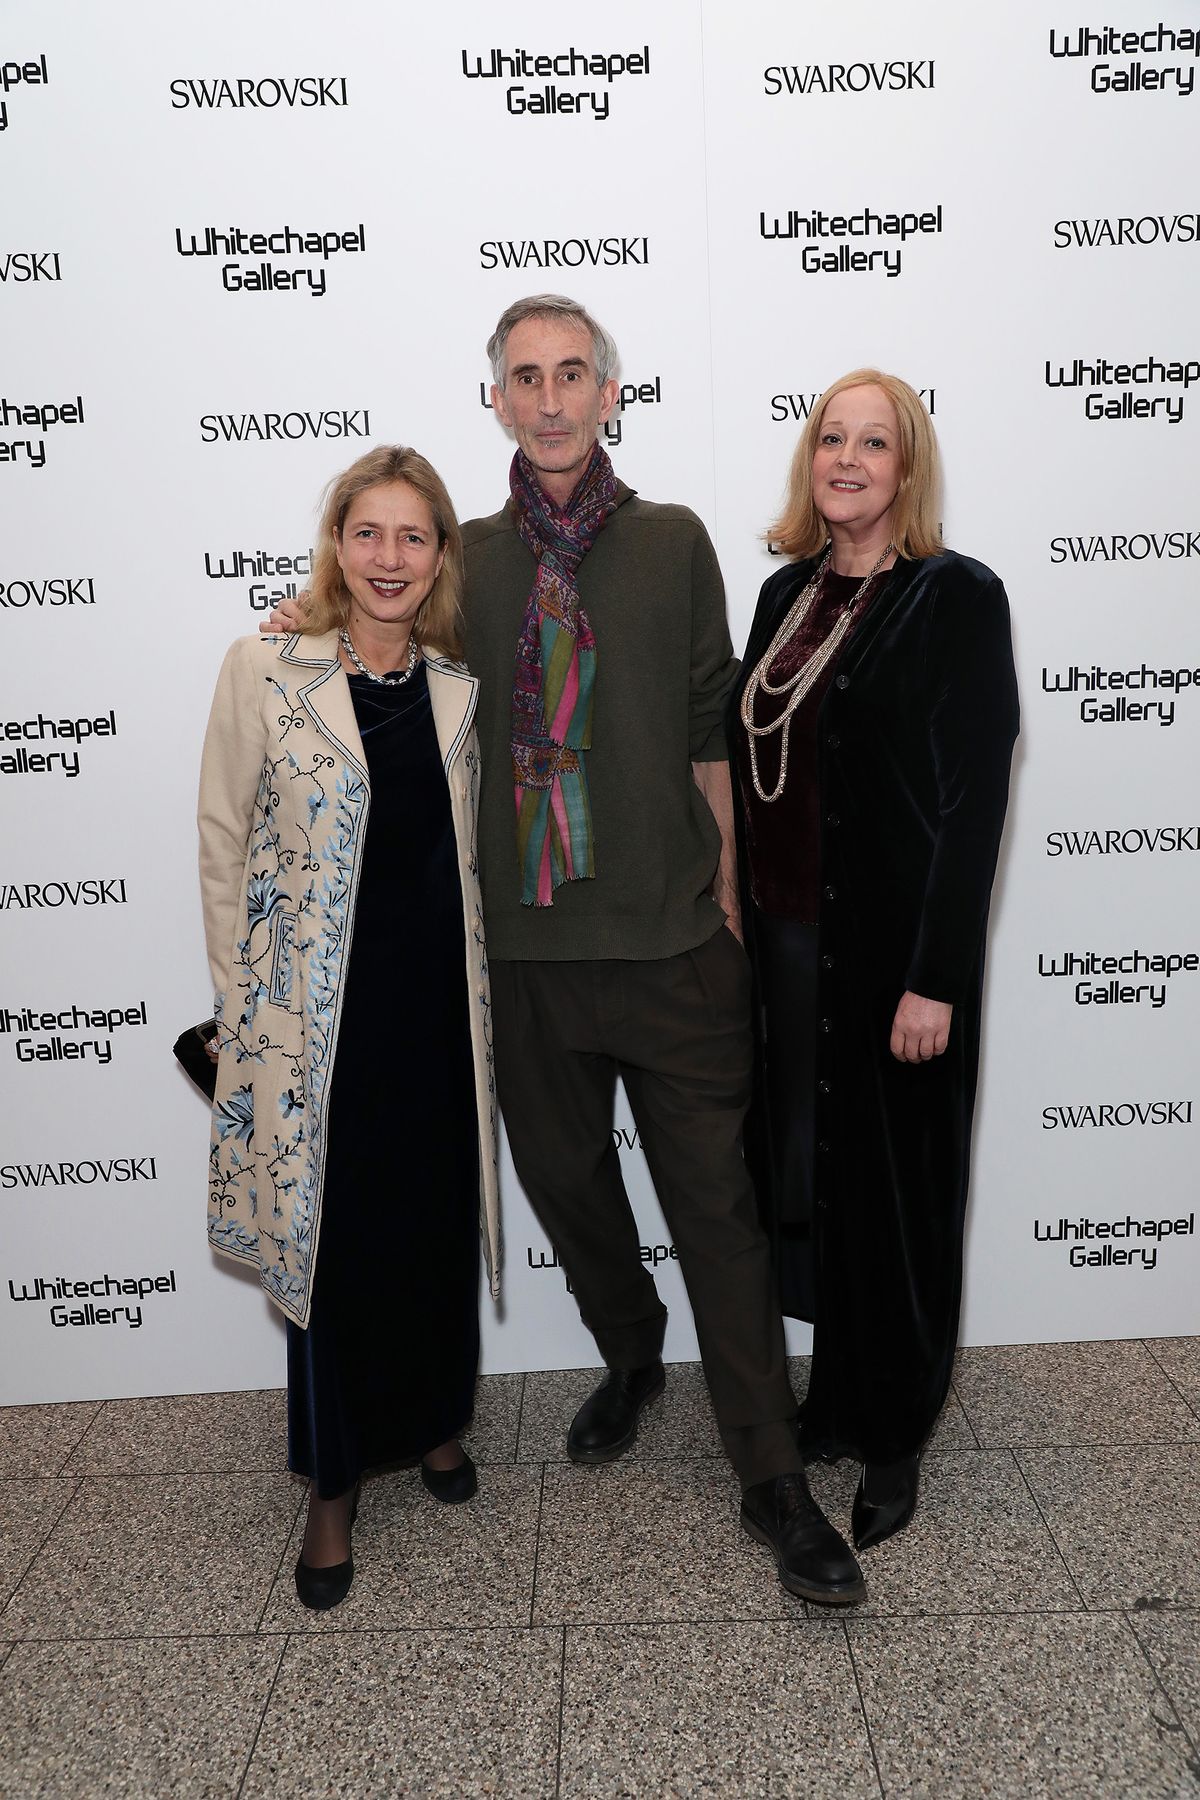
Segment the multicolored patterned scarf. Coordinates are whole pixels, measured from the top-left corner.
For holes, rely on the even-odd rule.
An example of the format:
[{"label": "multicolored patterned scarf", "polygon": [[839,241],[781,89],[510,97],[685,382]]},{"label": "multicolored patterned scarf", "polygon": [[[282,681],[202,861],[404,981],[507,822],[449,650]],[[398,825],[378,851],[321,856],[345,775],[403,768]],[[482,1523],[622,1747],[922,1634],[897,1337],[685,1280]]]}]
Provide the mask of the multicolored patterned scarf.
[{"label": "multicolored patterned scarf", "polygon": [[554,889],[566,881],[594,877],[594,844],[587,781],[580,753],[590,748],[596,660],[595,641],[575,583],[578,566],[616,506],[616,482],[609,457],[597,443],[586,470],[564,508],[559,508],[542,489],[530,461],[518,449],[509,472],[519,535],[539,562],[517,647],[512,714],[511,748],[517,813],[517,844],[523,884],[522,905],[551,906]]}]

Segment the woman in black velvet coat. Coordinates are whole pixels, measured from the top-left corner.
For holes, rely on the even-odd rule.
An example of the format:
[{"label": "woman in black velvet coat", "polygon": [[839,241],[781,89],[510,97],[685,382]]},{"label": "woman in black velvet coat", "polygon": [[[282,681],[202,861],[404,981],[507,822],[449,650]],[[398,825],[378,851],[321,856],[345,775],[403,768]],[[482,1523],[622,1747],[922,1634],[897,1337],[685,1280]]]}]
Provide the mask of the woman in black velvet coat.
[{"label": "woman in black velvet coat", "polygon": [[811,1459],[853,1456],[865,1465],[853,1508],[856,1545],[869,1548],[908,1522],[917,1501],[918,1457],[947,1395],[957,1337],[971,1129],[978,1066],[986,922],[1005,810],[1018,707],[1005,588],[988,568],[939,545],[937,448],[929,417],[911,387],[871,369],[839,380],[815,407],[796,450],[784,516],[770,535],[792,559],[763,585],[730,712],[746,939],[756,972],[760,1054],[746,1147],[776,1252],[784,1312],[814,1323],[812,1375],[801,1413],[802,1444]]}]

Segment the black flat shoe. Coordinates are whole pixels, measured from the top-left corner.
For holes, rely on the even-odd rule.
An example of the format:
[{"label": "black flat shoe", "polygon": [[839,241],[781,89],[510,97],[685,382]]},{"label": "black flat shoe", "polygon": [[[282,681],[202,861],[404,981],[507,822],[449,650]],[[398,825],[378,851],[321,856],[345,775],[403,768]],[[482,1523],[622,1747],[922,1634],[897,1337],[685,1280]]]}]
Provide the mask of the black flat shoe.
[{"label": "black flat shoe", "polygon": [[852,1507],[852,1530],[856,1548],[863,1550],[876,1546],[901,1530],[911,1521],[916,1508],[919,1486],[919,1455],[915,1454],[890,1464],[864,1463]]},{"label": "black flat shoe", "polygon": [[663,1363],[659,1361],[631,1370],[611,1370],[578,1411],[568,1431],[566,1448],[569,1458],[577,1463],[601,1463],[616,1459],[636,1441],[639,1413],[666,1387]]},{"label": "black flat shoe", "polygon": [[321,1611],[330,1609],[344,1600],[350,1590],[354,1575],[353,1556],[343,1562],[323,1568],[314,1569],[305,1564],[302,1557],[298,1560],[295,1571],[296,1592],[301,1603],[310,1609]]},{"label": "black flat shoe", "polygon": [[[299,1557],[295,1570],[295,1582],[298,1599],[309,1609],[321,1611],[330,1609],[344,1600],[350,1590],[354,1576],[353,1554],[341,1563],[321,1568],[312,1568]],[[350,1509],[349,1522],[351,1529],[356,1519],[358,1510],[359,1490],[356,1486]]]},{"label": "black flat shoe", "polygon": [[859,1564],[842,1537],[827,1520],[809,1491],[805,1475],[789,1473],[751,1486],[742,1494],[741,1521],[748,1534],[774,1551],[780,1580],[788,1591],[804,1599],[823,1604],[847,1605],[864,1599],[866,1590]]},{"label": "black flat shoe", "polygon": [[420,1466],[420,1476],[425,1487],[434,1498],[446,1504],[461,1504],[473,1498],[479,1490],[476,1467],[469,1455],[463,1450],[461,1462],[453,1468],[443,1471],[431,1469],[422,1459]]}]

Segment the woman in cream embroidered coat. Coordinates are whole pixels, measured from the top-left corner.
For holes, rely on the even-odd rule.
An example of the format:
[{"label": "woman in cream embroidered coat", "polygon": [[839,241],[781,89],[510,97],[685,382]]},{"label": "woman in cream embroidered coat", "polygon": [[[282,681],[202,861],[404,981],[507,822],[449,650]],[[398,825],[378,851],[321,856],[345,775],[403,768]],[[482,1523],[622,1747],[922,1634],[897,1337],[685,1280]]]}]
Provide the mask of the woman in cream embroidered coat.
[{"label": "woman in cream embroidered coat", "polygon": [[349,1526],[360,1474],[373,1463],[420,1458],[424,1483],[440,1500],[470,1499],[476,1472],[456,1441],[469,1416],[478,1353],[477,1262],[480,1231],[494,1295],[498,1260],[496,1129],[488,983],[475,850],[479,760],[473,722],[477,684],[456,658],[462,546],[441,478],[415,451],[379,447],[331,484],[314,563],[308,630],[287,639],[240,639],[225,656],[205,743],[199,809],[204,917],[220,1032],[210,1154],[209,1237],[217,1251],[258,1265],[262,1287],[289,1320],[289,1465],[312,1480],[308,1529],[296,1579],[309,1605],[334,1605],[350,1587]]}]

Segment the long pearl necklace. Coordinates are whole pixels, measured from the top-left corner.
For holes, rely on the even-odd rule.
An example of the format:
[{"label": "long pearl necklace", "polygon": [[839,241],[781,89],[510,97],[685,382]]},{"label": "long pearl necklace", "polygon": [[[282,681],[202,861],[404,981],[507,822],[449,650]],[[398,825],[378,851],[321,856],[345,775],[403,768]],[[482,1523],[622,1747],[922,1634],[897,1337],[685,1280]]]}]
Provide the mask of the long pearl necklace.
[{"label": "long pearl necklace", "polygon": [[388,686],[398,686],[408,681],[416,668],[418,655],[418,648],[415,638],[410,636],[407,667],[403,673],[392,676],[379,675],[364,663],[355,648],[347,628],[342,628],[339,633],[341,641],[349,657],[359,672],[375,683]]},{"label": "long pearl necklace", "polygon": [[[756,794],[763,803],[774,803],[781,796],[786,782],[791,718],[839,647],[852,622],[854,608],[895,547],[889,542],[834,624],[827,636],[795,673],[776,686],[769,681],[769,671],[808,614],[820,590],[833,551],[830,543],[820,563],[779,627],[766,652],[751,673],[741,698],[740,717],[748,736],[751,777]],[[766,793],[759,778],[756,740],[781,732],[779,780],[773,793]],[[768,725],[755,725],[753,716],[756,696],[760,690],[769,697],[789,696],[779,716]]]}]

